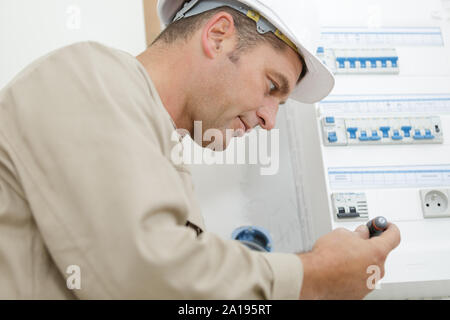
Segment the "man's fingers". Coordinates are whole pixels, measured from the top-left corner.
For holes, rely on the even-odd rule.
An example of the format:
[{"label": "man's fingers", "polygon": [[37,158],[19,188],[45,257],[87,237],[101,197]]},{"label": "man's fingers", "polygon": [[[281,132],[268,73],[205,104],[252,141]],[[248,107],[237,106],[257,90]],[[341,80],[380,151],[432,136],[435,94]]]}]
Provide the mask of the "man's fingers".
[{"label": "man's fingers", "polygon": [[371,238],[371,241],[376,242],[385,249],[385,253],[386,255],[400,244],[401,239],[400,230],[395,224],[389,223],[387,229],[379,236]]},{"label": "man's fingers", "polygon": [[356,233],[363,239],[369,239],[369,230],[367,226],[365,225],[359,225],[355,230]]}]

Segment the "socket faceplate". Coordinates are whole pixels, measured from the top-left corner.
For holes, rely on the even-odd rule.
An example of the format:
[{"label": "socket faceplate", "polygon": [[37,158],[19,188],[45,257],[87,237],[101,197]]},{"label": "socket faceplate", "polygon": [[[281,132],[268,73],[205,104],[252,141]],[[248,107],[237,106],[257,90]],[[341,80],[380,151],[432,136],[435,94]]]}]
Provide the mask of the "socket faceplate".
[{"label": "socket faceplate", "polygon": [[420,194],[424,218],[433,218],[450,217],[449,198],[450,190],[444,189],[427,189],[425,190],[420,190]]}]

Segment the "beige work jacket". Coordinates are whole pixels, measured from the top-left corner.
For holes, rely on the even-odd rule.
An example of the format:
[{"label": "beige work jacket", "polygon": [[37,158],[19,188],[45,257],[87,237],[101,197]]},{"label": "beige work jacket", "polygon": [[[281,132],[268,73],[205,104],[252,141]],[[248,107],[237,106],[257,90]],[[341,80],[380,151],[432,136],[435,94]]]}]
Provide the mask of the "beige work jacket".
[{"label": "beige work jacket", "polygon": [[176,165],[171,159],[171,152],[179,141],[174,138],[174,127],[146,70],[133,55],[92,42],[82,42],[57,50],[34,62],[11,81],[0,93],[0,298],[16,299],[296,299],[299,295],[303,276],[301,260],[294,254],[275,253],[269,254],[252,251],[236,241],[223,239],[206,231],[194,192],[190,172],[184,165]]}]

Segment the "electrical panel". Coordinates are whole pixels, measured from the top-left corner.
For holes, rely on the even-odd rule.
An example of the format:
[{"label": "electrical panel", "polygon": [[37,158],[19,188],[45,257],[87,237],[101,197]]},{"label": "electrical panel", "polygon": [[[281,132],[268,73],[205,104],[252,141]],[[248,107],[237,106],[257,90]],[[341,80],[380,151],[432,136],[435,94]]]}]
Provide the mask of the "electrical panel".
[{"label": "electrical panel", "polygon": [[[316,54],[336,76],[336,86],[331,95],[316,105],[296,105],[289,114],[298,124],[293,126],[293,148],[297,161],[295,169],[302,185],[301,198],[304,202],[302,221],[307,221],[314,241],[336,228],[346,228],[352,231],[365,222],[378,216],[383,216],[400,228],[402,239],[401,244],[389,254],[386,264],[386,275],[380,282],[382,288],[373,291],[368,298],[396,299],[450,296],[450,188],[450,20],[445,19],[444,1],[389,1],[349,0],[344,4],[329,0],[320,0],[322,15],[321,39]],[[335,12],[348,12],[340,6],[347,6],[359,14],[349,14],[343,17]]]}]

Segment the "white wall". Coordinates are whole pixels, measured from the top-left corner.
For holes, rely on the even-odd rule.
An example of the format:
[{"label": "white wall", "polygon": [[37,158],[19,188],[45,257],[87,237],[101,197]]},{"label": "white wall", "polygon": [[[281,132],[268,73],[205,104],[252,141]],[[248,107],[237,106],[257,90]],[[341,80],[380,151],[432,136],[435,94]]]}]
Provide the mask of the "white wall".
[{"label": "white wall", "polygon": [[18,72],[35,59],[55,49],[78,41],[93,40],[137,55],[146,49],[143,5],[142,0],[8,0],[0,0],[0,88],[7,84]]}]

